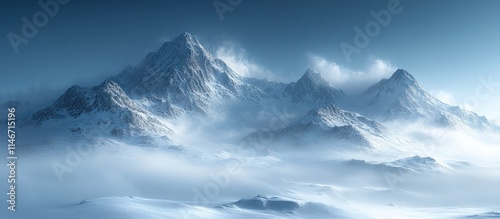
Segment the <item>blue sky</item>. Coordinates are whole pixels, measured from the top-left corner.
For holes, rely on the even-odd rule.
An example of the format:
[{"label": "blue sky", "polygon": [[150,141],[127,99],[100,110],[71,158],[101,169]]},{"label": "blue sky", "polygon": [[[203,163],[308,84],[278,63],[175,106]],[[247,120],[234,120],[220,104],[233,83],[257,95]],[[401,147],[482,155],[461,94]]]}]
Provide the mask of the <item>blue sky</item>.
[{"label": "blue sky", "polygon": [[493,118],[499,117],[500,87],[492,86],[485,88],[480,78],[487,80],[500,81],[500,67],[498,60],[500,56],[500,1],[448,0],[439,1],[399,0],[400,13],[392,14],[390,22],[378,32],[360,52],[352,55],[349,63],[339,46],[342,42],[353,44],[355,36],[354,27],[364,29],[367,24],[375,20],[370,11],[388,10],[389,0],[315,1],[245,0],[223,14],[224,20],[220,19],[212,0],[152,0],[94,1],[72,0],[60,7],[58,12],[25,44],[18,45],[19,53],[15,52],[7,36],[10,32],[20,35],[23,24],[20,18],[27,17],[30,21],[36,13],[42,9],[35,0],[5,0],[0,3],[0,67],[0,95],[1,99],[20,97],[43,99],[43,95],[52,98],[72,84],[92,85],[109,76],[116,74],[128,64],[135,65],[146,53],[156,49],[164,42],[186,31],[195,35],[211,52],[224,59],[244,74],[259,77],[269,77],[283,81],[292,81],[298,78],[310,67],[320,72],[338,86],[354,92],[387,75],[395,68],[404,68],[414,75],[423,87],[449,103],[464,105],[476,105],[472,109]]}]

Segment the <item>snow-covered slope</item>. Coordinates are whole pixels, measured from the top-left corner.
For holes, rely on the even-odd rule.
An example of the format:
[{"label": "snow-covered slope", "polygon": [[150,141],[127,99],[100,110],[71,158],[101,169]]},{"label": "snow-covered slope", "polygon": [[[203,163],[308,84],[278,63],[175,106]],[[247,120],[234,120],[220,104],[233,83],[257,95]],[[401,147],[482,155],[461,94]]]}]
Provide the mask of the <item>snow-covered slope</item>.
[{"label": "snow-covered slope", "polygon": [[346,141],[358,146],[373,146],[377,139],[383,140],[388,134],[384,126],[359,114],[342,110],[333,104],[330,104],[325,106],[316,108],[307,113],[304,117],[284,128],[266,131],[258,131],[247,136],[246,140],[251,142],[257,140],[262,136],[267,136],[276,141],[292,141],[294,144],[303,145],[320,142],[334,145],[342,141]]},{"label": "snow-covered slope", "polygon": [[413,76],[403,69],[399,69],[388,79],[383,79],[366,90],[363,94],[351,101],[351,107],[348,108],[371,118],[387,121],[401,120],[412,121],[422,119],[439,126],[459,128],[471,128],[479,130],[489,130],[497,132],[500,130],[497,126],[489,122],[486,118],[469,111],[464,110],[459,107],[454,106],[450,106],[438,100],[432,96],[421,87]]},{"label": "snow-covered slope", "polygon": [[[89,88],[84,88],[77,86],[72,86],[50,106],[43,109],[33,114],[30,119],[26,121],[27,124],[44,129],[51,128],[56,128],[60,130],[58,134],[64,135],[68,131],[74,134],[86,133],[93,130],[98,129],[108,133],[103,133],[118,137],[127,136],[134,136],[153,135],[162,136],[169,135],[173,132],[166,125],[162,123],[128,97],[118,84],[112,81],[105,81],[97,86]],[[107,129],[103,130],[102,127],[107,127]]]},{"label": "snow-covered slope", "polygon": [[[149,54],[136,67],[128,67],[119,74],[94,87],[85,87],[74,86],[70,88],[51,105],[32,114],[27,122],[34,127],[40,127],[45,130],[49,127],[70,130],[71,134],[87,133],[88,130],[98,130],[114,136],[159,136],[168,135],[173,133],[163,121],[181,115],[187,112],[200,113],[205,115],[209,112],[216,114],[217,110],[214,106],[231,101],[253,102],[261,99],[264,94],[260,89],[248,84],[222,61],[213,57],[195,38],[188,33],[183,33],[172,41],[164,43],[158,50]],[[57,135],[65,136],[65,132],[57,132]]]},{"label": "snow-covered slope", "polygon": [[304,75],[296,82],[289,84],[285,89],[285,94],[291,96],[292,103],[317,104],[322,105],[335,102],[342,99],[346,96],[344,92],[330,84],[321,74],[309,68]]},{"label": "snow-covered slope", "polygon": [[149,100],[152,105],[168,116],[177,115],[183,112],[188,111],[205,112],[210,111],[211,104],[237,97],[244,99],[258,99],[261,94],[259,90],[240,81],[240,76],[230,69],[222,60],[215,58],[200,44],[198,40],[188,33],[183,33],[172,41],[164,43],[159,50],[148,54],[141,63],[134,67],[129,67],[125,69],[118,75],[111,79],[115,81],[130,95],[135,98],[143,98]]},{"label": "snow-covered slope", "polygon": [[400,159],[395,161],[386,163],[386,165],[401,167],[415,172],[434,171],[442,171],[446,170],[446,167],[441,164],[434,159],[435,158],[430,157],[412,156],[414,157],[409,157]]},{"label": "snow-covered slope", "polygon": [[[18,172],[20,193],[19,218],[90,218],[94,219],[105,218],[216,218],[432,218],[446,218],[457,215],[476,217],[494,217],[498,215],[497,193],[499,162],[498,135],[484,135],[467,130],[496,131],[498,127],[474,113],[442,103],[426,92],[408,72],[402,70],[372,86],[359,97],[348,96],[328,82],[318,73],[310,69],[296,82],[288,83],[242,77],[212,55],[191,34],[185,33],[148,55],[136,67],[128,67],[119,74],[96,86],[86,87],[72,86],[52,103],[47,103],[42,110],[22,102],[11,102],[4,106],[18,106],[20,120],[17,144],[24,160],[28,160]],[[417,120],[462,130],[438,129],[445,133],[433,133],[429,130],[417,131],[409,123]],[[0,175],[8,175],[9,168],[1,168]],[[0,142],[7,142],[7,135],[0,135]],[[482,209],[463,210],[476,205]],[[244,135],[250,144],[240,142]],[[204,204],[192,203],[198,197]]]},{"label": "snow-covered slope", "polygon": [[107,197],[85,200],[78,204],[43,212],[39,217],[57,219],[65,219],[70,217],[75,219],[104,218],[137,219],[194,219],[199,218],[228,219],[266,218],[270,219],[301,218],[348,218],[339,210],[323,204],[311,202],[299,202],[278,197],[257,196],[251,199],[242,199],[236,202],[228,204],[211,206],[198,206],[191,203],[187,203],[165,200],[138,198],[140,197]]},{"label": "snow-covered slope", "polygon": [[435,99],[422,89],[415,79],[405,70],[399,69],[388,79],[383,79],[369,88],[362,94],[360,99],[355,103],[365,115],[372,116],[379,116],[385,119],[407,119],[418,118],[428,116],[436,111],[436,106],[440,105],[439,101]]},{"label": "snow-covered slope", "polygon": [[[32,114],[28,122],[36,127],[51,124],[52,128],[64,124],[63,128],[77,134],[107,123],[105,132],[117,136],[162,136],[172,132],[163,121],[188,114],[222,117],[227,120],[244,121],[250,124],[247,120],[272,121],[282,117],[275,112],[264,112],[271,106],[289,112],[292,117],[283,122],[281,129],[256,132],[271,134],[277,139],[301,139],[306,142],[309,137],[352,141],[360,145],[385,144],[392,135],[387,133],[381,125],[375,121],[412,120],[423,119],[439,126],[499,131],[500,129],[485,118],[457,107],[449,106],[439,101],[426,92],[406,70],[398,70],[388,79],[384,79],[371,87],[358,98],[349,97],[341,90],[335,87],[319,74],[309,68],[298,81],[288,84],[266,80],[241,77],[227,66],[223,61],[214,57],[190,33],[183,33],[170,42],[166,42],[156,51],[149,54],[135,67],[128,67],[119,74],[97,86],[89,88],[74,86],[70,88],[50,106]],[[220,110],[239,111],[232,114],[220,116]],[[242,127],[252,129],[260,129],[251,125]],[[244,114],[248,119],[238,119]],[[337,106],[351,111],[340,110]],[[361,116],[357,112],[371,119]]]}]

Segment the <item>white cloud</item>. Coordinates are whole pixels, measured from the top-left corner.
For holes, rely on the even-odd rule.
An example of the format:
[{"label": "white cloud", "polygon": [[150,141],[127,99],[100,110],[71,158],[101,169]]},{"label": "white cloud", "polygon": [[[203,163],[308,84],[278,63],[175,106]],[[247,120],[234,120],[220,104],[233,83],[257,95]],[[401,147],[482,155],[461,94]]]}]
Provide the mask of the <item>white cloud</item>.
[{"label": "white cloud", "polygon": [[356,73],[349,69],[344,68],[337,64],[338,63],[328,61],[326,58],[312,54],[309,54],[309,60],[311,64],[312,69],[320,73],[326,78],[337,85],[344,83],[349,80],[350,77]]},{"label": "white cloud", "polygon": [[246,50],[232,42],[226,42],[217,48],[215,55],[218,58],[222,60],[234,71],[240,75],[245,77],[262,78],[277,80],[276,76],[269,70],[255,63],[248,58]]},{"label": "white cloud", "polygon": [[453,94],[450,92],[442,90],[437,90],[439,91],[433,91],[431,92],[434,97],[443,102],[450,105],[454,105],[452,106],[458,105],[456,100]]},{"label": "white cloud", "polygon": [[348,92],[358,92],[364,89],[370,85],[386,77],[389,77],[397,68],[387,61],[377,58],[372,57],[368,63],[364,70],[354,70],[340,65],[333,61],[330,61],[323,57],[313,54],[309,54],[309,62],[312,69],[320,73],[334,85]]},{"label": "white cloud", "polygon": [[377,79],[377,80],[391,75],[398,69],[394,66],[388,61],[383,60],[378,58],[374,58],[372,57],[370,61],[370,64],[368,70],[368,74],[362,76],[367,76],[373,79]]}]

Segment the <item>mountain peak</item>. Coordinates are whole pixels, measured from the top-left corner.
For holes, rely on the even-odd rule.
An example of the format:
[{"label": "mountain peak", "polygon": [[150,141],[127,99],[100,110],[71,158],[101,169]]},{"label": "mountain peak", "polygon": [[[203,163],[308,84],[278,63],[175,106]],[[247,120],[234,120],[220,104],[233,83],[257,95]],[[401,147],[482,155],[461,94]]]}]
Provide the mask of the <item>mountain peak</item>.
[{"label": "mountain peak", "polygon": [[285,88],[285,92],[292,97],[292,102],[305,102],[322,104],[327,103],[331,103],[341,99],[345,96],[344,92],[341,90],[336,88],[332,85],[319,73],[309,68],[304,75],[296,82],[290,84]]},{"label": "mountain peak", "polygon": [[169,60],[177,60],[182,58],[186,58],[190,59],[197,55],[212,56],[205,49],[198,40],[189,33],[185,32],[177,36],[172,41],[166,42],[155,52],[149,54],[157,57],[152,58],[158,62],[165,62]]},{"label": "mountain peak", "polygon": [[376,117],[381,117],[385,119],[407,119],[420,118],[430,111],[434,111],[437,106],[434,99],[420,86],[413,76],[403,69],[399,69],[388,79],[383,79],[366,90],[362,95],[362,100],[358,104],[363,107],[360,108],[362,114]]},{"label": "mountain peak", "polygon": [[414,82],[416,81],[414,77],[409,73],[405,70],[403,69],[399,69],[388,79],[393,81],[410,82]]},{"label": "mountain peak", "polygon": [[314,74],[312,73],[320,74],[318,73],[312,69],[310,68],[307,69],[305,74]]},{"label": "mountain peak", "polygon": [[119,75],[113,78],[124,91],[128,94],[139,96],[147,96],[162,99],[165,103],[159,103],[162,107],[166,103],[176,106],[180,110],[205,112],[209,107],[209,102],[242,94],[239,89],[240,83],[238,76],[221,60],[216,58],[208,51],[203,46],[197,39],[187,32],[181,34],[171,41],[163,44],[159,50],[149,53],[140,64],[130,69],[126,69]]},{"label": "mountain peak", "polygon": [[188,32],[184,32],[172,40],[172,42],[176,43],[180,43],[186,45],[198,45],[200,44],[198,40],[189,33]]},{"label": "mountain peak", "polygon": [[309,68],[305,73],[299,80],[298,83],[301,82],[311,82],[314,84],[322,84],[326,85],[330,83],[319,73]]}]

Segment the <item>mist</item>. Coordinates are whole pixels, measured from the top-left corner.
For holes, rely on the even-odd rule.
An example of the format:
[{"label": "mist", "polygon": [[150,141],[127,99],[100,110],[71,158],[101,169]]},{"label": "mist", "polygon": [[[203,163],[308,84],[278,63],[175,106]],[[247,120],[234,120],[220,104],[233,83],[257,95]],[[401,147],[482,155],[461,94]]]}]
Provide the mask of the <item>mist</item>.
[{"label": "mist", "polygon": [[[82,156],[81,162],[63,175],[60,182],[53,166],[56,162],[68,166],[66,159],[69,153],[67,146],[76,150],[73,142],[54,147],[59,149],[23,155],[20,161],[19,187],[23,189],[19,195],[20,209],[38,209],[42,212],[48,209],[55,209],[100,197],[124,197],[133,196],[151,199],[172,200],[202,206],[231,203],[243,198],[251,198],[261,194],[284,197],[315,203],[320,202],[339,209],[347,215],[355,215],[360,210],[355,206],[365,206],[362,213],[367,214],[379,206],[395,206],[406,208],[405,212],[420,212],[420,208],[427,208],[435,214],[449,212],[455,207],[476,209],[495,210],[496,201],[500,193],[491,189],[500,183],[500,177],[497,173],[500,166],[498,159],[500,152],[498,147],[500,140],[497,136],[480,133],[441,129],[422,128],[418,125],[405,125],[404,132],[416,140],[429,143],[419,150],[408,146],[405,156],[389,149],[370,153],[346,150],[332,145],[303,144],[302,153],[292,146],[275,148],[256,145],[250,147],[236,144],[207,131],[209,123],[194,130],[187,120],[176,124],[185,124],[184,129],[178,128],[178,132],[188,129],[184,136],[176,139],[183,146],[178,150],[163,146],[144,148],[119,140],[105,140],[87,156]],[[413,171],[394,166],[389,161],[417,155],[432,157],[440,165],[440,169],[425,169]],[[397,208],[385,212],[388,218],[401,213]],[[206,189],[207,185],[219,185],[217,180],[224,181],[214,190]],[[227,173],[228,165],[236,167],[234,173]],[[189,136],[201,136],[203,141],[192,140]],[[3,168],[1,174],[7,174]]]}]

